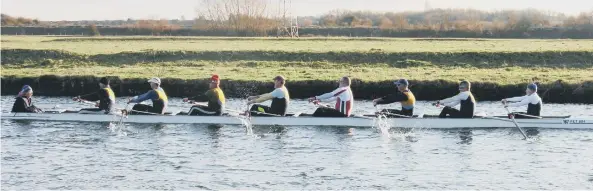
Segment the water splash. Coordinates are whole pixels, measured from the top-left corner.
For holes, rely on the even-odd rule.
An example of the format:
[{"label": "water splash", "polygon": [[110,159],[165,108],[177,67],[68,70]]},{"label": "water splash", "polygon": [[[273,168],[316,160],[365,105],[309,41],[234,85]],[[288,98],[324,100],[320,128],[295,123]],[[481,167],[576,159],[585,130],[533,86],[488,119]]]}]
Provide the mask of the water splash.
[{"label": "water splash", "polygon": [[[127,134],[125,131],[125,126],[124,119],[128,117],[127,116],[123,114],[114,114],[113,117],[112,122],[110,122],[108,127],[111,131],[111,132],[116,134],[118,136],[127,136]],[[126,108],[127,110],[127,107]]]},{"label": "water splash", "polygon": [[228,115],[232,117],[233,117],[241,121],[242,124],[245,128],[246,134],[249,135],[253,135],[253,129],[250,118],[247,116],[231,114]]},{"label": "water splash", "polygon": [[391,127],[391,125],[387,119],[386,116],[378,114],[377,113],[377,117],[374,121],[373,119],[373,127],[380,131],[382,135],[388,138],[391,138],[391,136],[389,132],[389,130]]},{"label": "water splash", "polygon": [[253,130],[252,125],[250,121],[250,119],[242,117],[238,117],[239,121],[240,119],[242,123],[245,127],[247,136],[248,135],[253,135]]},{"label": "water splash", "polygon": [[383,137],[387,138],[387,140],[399,140],[411,142],[416,142],[418,141],[416,133],[417,128],[397,128],[397,120],[394,124],[393,121],[398,119],[396,118],[389,118],[385,115],[377,114],[377,118],[373,122],[373,128],[375,128],[381,133]]},{"label": "water splash", "polygon": [[127,132],[125,130],[125,125],[122,123],[116,123],[110,122],[107,128],[109,128],[110,129],[112,133],[114,133],[118,136],[127,136]]}]

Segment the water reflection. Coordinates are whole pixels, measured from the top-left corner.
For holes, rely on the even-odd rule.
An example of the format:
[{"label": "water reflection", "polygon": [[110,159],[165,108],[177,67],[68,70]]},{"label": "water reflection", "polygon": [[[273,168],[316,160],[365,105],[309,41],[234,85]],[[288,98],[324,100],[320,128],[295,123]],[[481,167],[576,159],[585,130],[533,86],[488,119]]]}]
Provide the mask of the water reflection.
[{"label": "water reflection", "polygon": [[469,128],[461,128],[458,134],[459,136],[460,142],[457,143],[460,144],[468,144],[468,145],[472,143],[473,139],[473,133],[471,129]]},{"label": "water reflection", "polygon": [[14,124],[18,125],[20,127],[31,127],[32,123],[32,121],[30,120],[13,120]]},{"label": "water reflection", "polygon": [[540,132],[538,128],[527,128],[526,127],[525,132],[528,137],[532,137],[539,136],[539,134]]},{"label": "water reflection", "polygon": [[[223,126],[224,125],[215,124],[211,124],[206,127],[209,137],[214,140],[218,140],[220,138],[221,134],[221,129]],[[194,123],[194,128],[202,128],[203,125],[195,124]]]}]

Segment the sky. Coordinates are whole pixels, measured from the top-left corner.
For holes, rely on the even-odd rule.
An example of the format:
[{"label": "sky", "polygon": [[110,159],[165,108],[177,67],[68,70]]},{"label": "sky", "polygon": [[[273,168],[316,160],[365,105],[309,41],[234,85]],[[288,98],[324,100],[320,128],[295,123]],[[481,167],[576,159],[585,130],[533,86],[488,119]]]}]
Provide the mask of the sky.
[{"label": "sky", "polygon": [[[189,19],[196,17],[196,8],[201,5],[200,0],[2,0],[0,5],[2,14],[55,21],[62,20],[115,20],[131,18],[136,19],[179,19],[183,17]],[[470,8],[490,11],[506,9],[520,9],[533,8],[548,11],[559,12],[574,15],[584,11],[593,11],[593,0],[428,0],[430,7],[435,8]],[[292,0],[292,11],[295,16],[316,16],[337,9],[350,10],[391,11],[399,12],[404,11],[421,11],[425,9],[426,0]],[[283,0],[266,0],[275,3]]]}]

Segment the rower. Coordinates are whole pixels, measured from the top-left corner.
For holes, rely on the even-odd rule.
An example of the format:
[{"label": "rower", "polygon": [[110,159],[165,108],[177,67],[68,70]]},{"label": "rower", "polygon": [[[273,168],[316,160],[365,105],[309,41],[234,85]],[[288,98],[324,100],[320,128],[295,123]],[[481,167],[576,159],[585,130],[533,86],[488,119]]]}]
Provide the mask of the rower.
[{"label": "rower", "polygon": [[413,116],[413,114],[415,103],[415,97],[413,93],[409,89],[409,82],[405,79],[400,79],[394,82],[397,87],[397,92],[382,98],[379,98],[372,101],[374,106],[378,105],[389,104],[396,102],[400,102],[402,108],[401,110],[393,109],[384,109],[380,112],[385,113],[392,114],[396,114],[391,117]]},{"label": "rower", "polygon": [[[128,103],[138,103],[134,105],[130,114],[146,114],[150,113],[159,114],[164,114],[168,104],[168,99],[166,94],[164,90],[160,87],[161,83],[161,79],[155,77],[148,80],[152,89],[146,93],[138,96],[136,98],[128,100]],[[153,104],[152,106],[139,103],[150,99]]]},{"label": "rower", "polygon": [[353,94],[350,87],[351,83],[351,79],[348,77],[342,77],[339,82],[339,87],[333,91],[322,95],[309,98],[309,102],[314,102],[315,104],[319,104],[319,102],[336,101],[335,108],[326,107],[322,106],[317,108],[317,109],[313,114],[314,117],[349,117],[351,113],[353,106],[354,99]]},{"label": "rower", "polygon": [[212,75],[209,85],[210,89],[203,94],[192,98],[184,98],[183,101],[186,102],[208,102],[208,105],[198,105],[200,104],[193,105],[187,115],[208,116],[218,116],[222,115],[222,111],[224,107],[225,103],[225,97],[223,92],[220,88],[220,81],[219,76],[215,74],[216,75]]},{"label": "rower", "polygon": [[[435,105],[439,106],[438,105],[442,104],[446,106],[444,107],[438,118],[473,118],[474,114],[475,104],[475,100],[473,95],[470,91],[471,85],[469,81],[461,81],[459,85],[459,89],[460,93],[453,97],[438,101]],[[461,109],[458,110],[453,107],[459,104]]]},{"label": "rower", "polygon": [[[532,118],[539,117],[541,111],[542,105],[542,101],[537,92],[537,85],[533,83],[528,85],[525,91],[526,92],[525,96],[514,97],[510,98],[502,99],[503,104],[505,104],[505,107],[518,107],[522,106],[527,105],[527,112],[525,113],[521,112],[517,113],[512,113],[515,114],[515,118]],[[507,105],[506,102],[514,102],[516,103],[511,103]],[[528,115],[522,115],[526,113]]]},{"label": "rower", "polygon": [[32,100],[33,92],[32,88],[28,85],[24,85],[21,90],[18,94],[13,105],[11,112],[38,113],[44,112],[42,110],[33,105],[32,104]]},{"label": "rower", "polygon": [[115,104],[115,96],[113,91],[110,86],[110,81],[107,77],[100,78],[99,85],[100,89],[96,92],[87,95],[77,96],[72,99],[75,101],[100,101],[96,105],[97,108],[86,108],[82,109],[79,113],[84,114],[94,114],[99,113],[108,114],[112,112]]},{"label": "rower", "polygon": [[277,76],[273,79],[274,81],[274,90],[270,93],[260,95],[256,96],[252,96],[248,97],[248,104],[260,103],[269,100],[273,100],[270,107],[258,104],[253,105],[250,109],[250,114],[253,116],[284,116],[286,113],[288,105],[289,105],[290,99],[289,93],[285,86],[285,78],[282,76]]}]

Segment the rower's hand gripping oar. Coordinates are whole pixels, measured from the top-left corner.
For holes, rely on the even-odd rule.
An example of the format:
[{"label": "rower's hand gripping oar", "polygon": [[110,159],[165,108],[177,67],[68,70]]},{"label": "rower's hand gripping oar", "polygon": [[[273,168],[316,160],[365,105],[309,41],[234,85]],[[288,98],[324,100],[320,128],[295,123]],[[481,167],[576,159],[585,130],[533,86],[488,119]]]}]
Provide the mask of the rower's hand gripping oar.
[{"label": "rower's hand gripping oar", "polygon": [[309,103],[313,103],[315,106],[320,107],[327,108],[331,108],[331,106],[322,104],[320,103],[322,102],[314,97],[312,97],[308,99]]},{"label": "rower's hand gripping oar", "polygon": [[508,104],[507,106],[506,102],[502,102],[504,103],[504,108],[506,109],[509,116],[516,127],[518,128],[522,135],[523,135],[524,139],[527,139],[528,138],[526,134],[523,130],[518,124],[515,119],[515,115],[513,113],[512,114],[508,108]]},{"label": "rower's hand gripping oar", "polygon": [[86,100],[80,98],[80,96],[76,96],[78,97],[74,97],[72,100],[77,102],[85,104],[92,105],[96,107],[100,106],[99,105],[99,103],[98,102],[94,102]]}]

